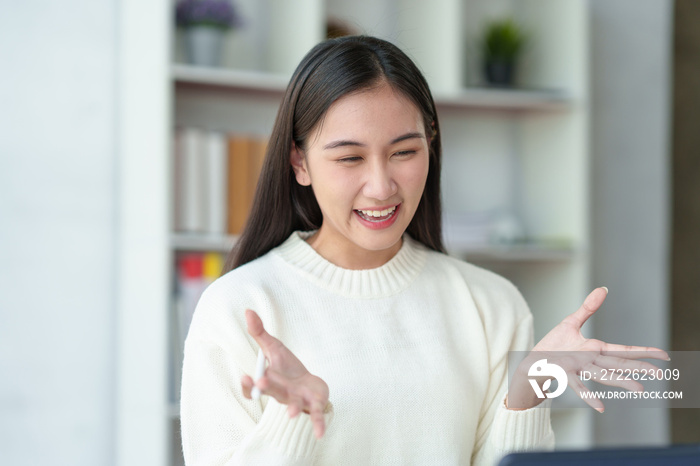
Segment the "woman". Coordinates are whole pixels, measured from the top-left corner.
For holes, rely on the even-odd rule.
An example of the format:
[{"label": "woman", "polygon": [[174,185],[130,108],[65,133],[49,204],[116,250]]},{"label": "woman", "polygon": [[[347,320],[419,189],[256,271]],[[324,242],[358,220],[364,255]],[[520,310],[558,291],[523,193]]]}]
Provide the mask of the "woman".
[{"label": "woman", "polygon": [[[228,261],[229,272],[209,287],[197,307],[186,343],[181,400],[183,448],[187,464],[464,464],[491,465],[506,451],[553,447],[548,407],[540,407],[523,370],[513,378],[511,396],[507,401],[507,352],[532,349],[532,317],[520,293],[504,278],[444,254],[441,232],[439,119],[427,83],[410,59],[392,44],[371,37],[350,37],[323,42],[310,51],[293,74],[275,123],[248,225]],[[597,353],[621,348],[581,337],[580,326],[603,302],[607,290],[600,288],[590,294],[583,306],[548,334],[534,349],[545,351],[590,350]],[[263,378],[252,380],[259,348],[269,362]],[[263,395],[258,401],[250,398],[254,385]],[[593,407],[602,409],[599,400],[589,400]],[[622,367],[624,358],[608,363]]]}]

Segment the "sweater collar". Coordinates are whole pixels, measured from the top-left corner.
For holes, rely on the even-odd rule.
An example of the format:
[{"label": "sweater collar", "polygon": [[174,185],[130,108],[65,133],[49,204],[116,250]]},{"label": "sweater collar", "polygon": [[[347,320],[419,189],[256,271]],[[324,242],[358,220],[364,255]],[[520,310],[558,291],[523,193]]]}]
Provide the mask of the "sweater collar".
[{"label": "sweater collar", "polygon": [[333,264],[321,256],[304,240],[314,233],[313,231],[302,232],[294,231],[283,244],[272,250],[287,262],[304,273],[321,286],[331,291],[350,297],[376,298],[394,294],[406,288],[415,278],[422,268],[427,256],[427,247],[412,239],[408,234],[404,234],[402,246],[395,256],[382,266],[373,269],[357,270],[345,269]]}]

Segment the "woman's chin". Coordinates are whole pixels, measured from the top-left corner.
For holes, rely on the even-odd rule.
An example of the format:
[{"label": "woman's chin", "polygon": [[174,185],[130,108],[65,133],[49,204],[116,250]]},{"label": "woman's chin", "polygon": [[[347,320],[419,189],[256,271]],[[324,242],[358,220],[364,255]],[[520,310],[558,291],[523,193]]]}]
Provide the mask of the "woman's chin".
[{"label": "woman's chin", "polygon": [[395,225],[396,228],[381,230],[371,230],[363,229],[364,231],[360,230],[359,234],[355,235],[355,239],[353,242],[362,248],[368,251],[381,252],[394,248],[401,240],[404,230],[398,228],[398,225]]}]

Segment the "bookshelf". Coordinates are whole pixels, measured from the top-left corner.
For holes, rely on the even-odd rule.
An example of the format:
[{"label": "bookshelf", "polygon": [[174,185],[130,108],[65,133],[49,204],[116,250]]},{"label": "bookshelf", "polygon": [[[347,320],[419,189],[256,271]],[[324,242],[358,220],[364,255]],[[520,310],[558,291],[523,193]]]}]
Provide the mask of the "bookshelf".
[{"label": "bookshelf", "polygon": [[[446,213],[498,212],[517,219],[528,240],[509,245],[446,241],[449,252],[509,277],[523,293],[535,315],[537,339],[578,306],[589,290],[588,215],[588,41],[587,8],[585,0],[442,0],[438,3],[407,0],[360,0],[238,1],[249,27],[228,35],[222,69],[198,68],[183,64],[177,33],[171,25],[173,0],[155,0],[147,6],[133,0],[126,0],[119,5],[122,28],[120,43],[120,112],[121,260],[118,310],[117,463],[122,464],[180,464],[178,406],[170,395],[168,368],[174,256],[179,253],[197,251],[227,252],[237,237],[175,233],[172,228],[172,134],[174,126],[188,126],[226,132],[266,136],[272,126],[280,100],[295,64],[324,35],[325,17],[340,18],[363,32],[391,39],[417,61],[431,85],[441,121],[443,144],[443,200]],[[476,69],[475,37],[486,19],[512,15],[532,33],[516,91],[484,88]],[[586,409],[573,409],[552,415],[559,447],[583,447],[592,445],[592,415]]]},{"label": "bookshelf", "polygon": [[[563,90],[514,89],[514,90],[472,87],[461,89],[453,93],[444,92],[434,95],[436,105],[440,108],[468,109],[519,110],[565,110],[573,104],[573,98]],[[288,83],[288,77],[281,75],[265,72],[196,67],[184,64],[173,64],[171,68],[173,81],[179,86],[184,87],[189,86],[207,88],[217,88],[234,92],[257,93],[268,93],[281,98]]]}]

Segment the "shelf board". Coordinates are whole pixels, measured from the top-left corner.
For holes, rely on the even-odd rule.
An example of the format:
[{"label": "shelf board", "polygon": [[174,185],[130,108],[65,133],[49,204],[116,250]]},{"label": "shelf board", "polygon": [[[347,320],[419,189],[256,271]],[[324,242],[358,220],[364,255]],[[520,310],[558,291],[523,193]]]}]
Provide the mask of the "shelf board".
[{"label": "shelf board", "polygon": [[270,93],[282,95],[286,88],[290,77],[263,72],[209,67],[194,66],[183,64],[172,64],[171,69],[171,76],[175,83],[190,84],[226,88],[234,90]]},{"label": "shelf board", "polygon": [[[437,107],[463,109],[524,110],[552,110],[568,108],[574,100],[566,91],[553,89],[511,89],[480,87],[471,87],[452,93],[436,93],[434,97]],[[256,71],[201,67],[174,63],[171,67],[171,77],[176,84],[214,87],[246,92],[266,93],[281,96],[285,91],[289,80],[288,76]]]},{"label": "shelf board", "polygon": [[[456,256],[463,257],[471,261],[526,262],[549,262],[570,260],[575,254],[575,250],[571,246],[538,242],[508,245],[485,244],[481,245],[452,243],[447,242],[446,246],[449,253]],[[171,248],[177,251],[200,251],[229,252],[237,240],[238,236],[225,235],[227,236],[189,233],[173,233],[171,237]]]},{"label": "shelf board", "polygon": [[225,252],[229,252],[239,237],[236,235],[219,235],[192,233],[173,233],[170,237],[170,242],[171,248],[177,251],[202,251]]},{"label": "shelf board", "polygon": [[458,92],[449,94],[441,93],[434,93],[434,101],[438,107],[462,109],[476,108],[499,110],[563,110],[569,108],[573,102],[572,97],[566,91],[553,89],[511,89],[479,87],[465,88]]},{"label": "shelf board", "polygon": [[573,247],[566,245],[537,242],[513,244],[509,245],[487,244],[480,245],[472,244],[459,244],[458,242],[446,243],[447,251],[452,255],[464,258],[469,261],[500,262],[558,262],[571,260],[575,256],[576,252]]}]

